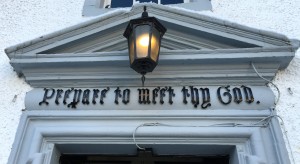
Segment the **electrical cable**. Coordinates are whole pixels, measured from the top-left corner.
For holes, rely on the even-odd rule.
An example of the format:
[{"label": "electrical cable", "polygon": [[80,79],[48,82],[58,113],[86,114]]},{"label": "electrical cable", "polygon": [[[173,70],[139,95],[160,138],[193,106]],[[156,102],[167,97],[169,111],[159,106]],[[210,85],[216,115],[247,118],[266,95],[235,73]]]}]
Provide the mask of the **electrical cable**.
[{"label": "electrical cable", "polygon": [[140,146],[137,142],[136,138],[137,130],[142,127],[148,126],[157,126],[174,127],[266,127],[267,125],[266,123],[260,124],[268,119],[273,117],[273,115],[271,115],[267,117],[262,119],[257,122],[251,124],[247,124],[229,123],[224,123],[208,125],[189,125],[191,126],[183,125],[176,125],[161,123],[157,122],[151,123],[144,123],[137,126],[134,130],[132,135],[133,139],[133,141],[138,149],[142,150],[146,150],[146,148]]},{"label": "electrical cable", "polygon": [[192,125],[188,126],[184,125],[175,125],[156,122],[152,123],[145,123],[141,124],[135,128],[135,129],[132,136],[133,136],[133,140],[137,148],[141,150],[146,150],[146,148],[142,147],[137,143],[136,138],[136,134],[138,129],[142,127],[149,126],[156,126],[175,127],[267,127],[270,122],[272,118],[278,118],[281,120],[281,124],[283,128],[285,137],[287,141],[288,147],[290,150],[290,154],[294,164],[295,162],[294,156],[293,154],[289,140],[287,135],[287,131],[284,124],[284,120],[280,116],[273,113],[273,110],[269,110],[271,111],[271,114],[268,116],[254,123],[248,124],[230,123],[226,123],[207,125]]},{"label": "electrical cable", "polygon": [[282,117],[278,115],[274,115],[274,117],[276,117],[281,120],[281,124],[280,125],[282,126],[284,135],[286,139],[288,146],[288,147],[290,151],[290,155],[294,164],[296,164],[294,157],[294,156],[291,146],[288,136],[287,131],[285,126],[284,121]]},{"label": "electrical cable", "polygon": [[[284,135],[286,139],[288,146],[288,147],[290,151],[290,155],[293,161],[294,164],[295,162],[295,161],[294,157],[290,143],[288,136],[287,131],[284,124],[284,120],[278,115],[273,115],[273,112],[272,114],[272,118],[275,117],[279,118],[281,120],[282,124],[281,124],[284,131]],[[259,77],[273,85],[276,89],[278,93],[277,100],[275,101],[275,105],[277,105],[280,99],[281,92],[280,91],[277,85],[276,85],[271,81],[267,79],[260,75],[255,67],[253,62],[251,62],[252,67],[256,73]]]},{"label": "electrical cable", "polygon": [[133,133],[133,140],[137,148],[141,150],[146,150],[146,148],[139,146],[137,142],[136,141],[136,136],[135,136],[137,131],[140,127],[147,126],[157,126],[157,123],[144,123],[136,127]]},{"label": "electrical cable", "polygon": [[275,105],[278,104],[278,103],[280,99],[280,93],[281,95],[279,88],[276,86],[278,85],[276,85],[271,81],[265,78],[261,75],[260,76],[260,72],[259,74],[257,70],[256,68],[257,67],[255,67],[253,62],[251,62],[252,67],[253,69],[260,78],[268,82],[273,85],[276,89],[278,93],[277,100],[276,98]]}]

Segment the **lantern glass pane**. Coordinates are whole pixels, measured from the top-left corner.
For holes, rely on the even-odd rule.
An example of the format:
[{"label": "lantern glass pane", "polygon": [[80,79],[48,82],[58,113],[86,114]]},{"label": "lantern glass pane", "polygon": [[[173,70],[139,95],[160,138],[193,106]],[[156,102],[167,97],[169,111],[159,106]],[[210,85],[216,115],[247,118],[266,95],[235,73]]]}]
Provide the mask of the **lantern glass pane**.
[{"label": "lantern glass pane", "polygon": [[132,64],[134,60],[134,42],[133,33],[131,33],[129,37],[128,43],[129,47],[129,54],[130,60],[130,64]]},{"label": "lantern glass pane", "polygon": [[151,44],[151,59],[156,62],[158,58],[159,52],[159,46],[160,38],[160,34],[154,27],[152,31]]},{"label": "lantern glass pane", "polygon": [[148,56],[149,40],[149,35],[150,27],[152,26],[146,25],[140,25],[135,28],[136,46],[136,58],[144,58]]}]

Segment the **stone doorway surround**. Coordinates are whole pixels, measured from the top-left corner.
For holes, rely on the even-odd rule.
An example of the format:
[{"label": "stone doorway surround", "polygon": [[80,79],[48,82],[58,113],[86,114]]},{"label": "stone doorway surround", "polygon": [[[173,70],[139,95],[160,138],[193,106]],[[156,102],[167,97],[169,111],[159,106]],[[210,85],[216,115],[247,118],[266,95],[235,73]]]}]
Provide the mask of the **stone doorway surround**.
[{"label": "stone doorway surround", "polygon": [[[60,154],[99,154],[103,153],[128,154],[135,154],[137,148],[135,144],[143,147],[156,149],[160,154],[196,154],[209,155],[226,154],[230,155],[230,164],[274,163],[283,164],[289,163],[288,157],[285,147],[280,127],[276,119],[265,119],[272,113],[268,110],[246,111],[237,110],[232,114],[228,115],[228,111],[221,110],[209,111],[173,111],[172,113],[160,110],[146,111],[112,111],[47,111],[27,111],[23,114],[10,158],[8,163],[18,163],[25,160],[29,164],[58,164]],[[140,126],[146,123],[157,123],[152,126]],[[135,133],[135,143],[133,137],[133,133]]]}]

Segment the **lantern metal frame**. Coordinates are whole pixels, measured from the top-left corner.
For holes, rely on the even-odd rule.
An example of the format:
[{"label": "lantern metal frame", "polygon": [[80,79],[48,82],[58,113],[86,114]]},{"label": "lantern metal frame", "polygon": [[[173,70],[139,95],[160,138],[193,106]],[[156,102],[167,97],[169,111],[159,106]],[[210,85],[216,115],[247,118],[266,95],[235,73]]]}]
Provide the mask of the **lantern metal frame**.
[{"label": "lantern metal frame", "polygon": [[[123,36],[127,38],[128,42],[128,47],[130,63],[130,67],[137,72],[143,75],[142,81],[143,80],[144,82],[144,75],[149,72],[152,72],[157,65],[158,63],[160,50],[161,40],[167,29],[154,17],[148,17],[148,14],[146,10],[146,6],[144,6],[144,11],[141,18],[135,19],[130,20],[129,24],[128,24]],[[139,35],[136,34],[139,32],[135,31],[139,28],[146,30],[145,29],[149,28],[149,29],[148,33],[146,33],[149,38],[147,38],[147,46],[146,55],[144,54],[145,55],[138,54],[138,38],[141,37],[142,33]],[[158,43],[156,48],[155,45],[152,44],[153,38]]]}]

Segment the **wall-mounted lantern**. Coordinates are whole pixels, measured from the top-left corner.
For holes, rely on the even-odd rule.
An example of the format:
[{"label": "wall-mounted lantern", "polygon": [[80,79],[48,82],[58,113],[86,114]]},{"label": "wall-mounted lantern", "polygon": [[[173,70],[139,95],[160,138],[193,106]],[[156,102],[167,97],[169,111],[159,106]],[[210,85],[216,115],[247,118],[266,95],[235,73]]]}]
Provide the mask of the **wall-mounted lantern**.
[{"label": "wall-mounted lantern", "polygon": [[141,18],[130,20],[130,21],[123,35],[123,36],[127,38],[128,42],[128,46],[130,63],[131,68],[142,75],[142,82],[144,86],[145,77],[144,75],[149,72],[152,72],[156,66],[158,62],[161,41],[162,37],[166,31],[166,28],[154,17],[148,17],[148,14],[146,10],[146,6],[144,6],[144,11]]}]

